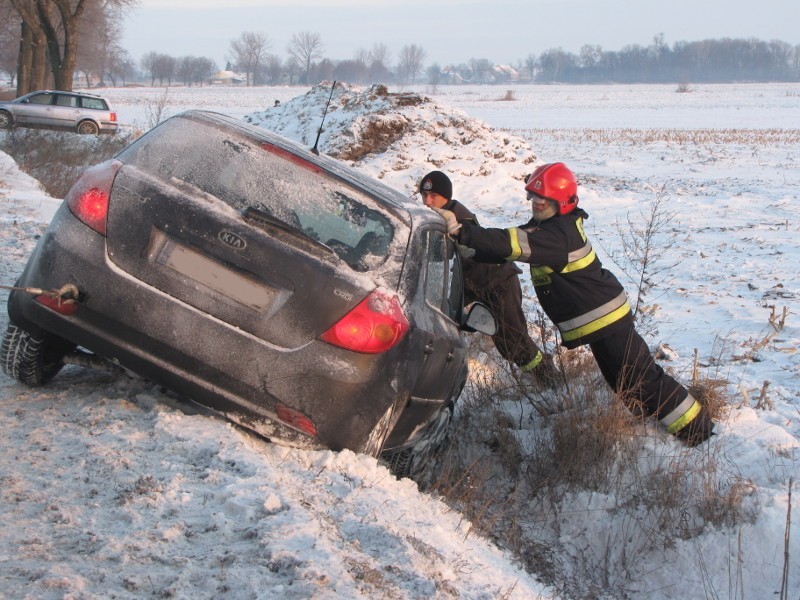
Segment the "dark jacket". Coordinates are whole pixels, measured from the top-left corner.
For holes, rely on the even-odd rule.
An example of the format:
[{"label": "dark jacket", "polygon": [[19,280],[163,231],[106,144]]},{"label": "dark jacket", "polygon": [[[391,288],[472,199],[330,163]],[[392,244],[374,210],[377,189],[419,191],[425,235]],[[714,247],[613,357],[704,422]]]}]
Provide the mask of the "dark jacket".
[{"label": "dark jacket", "polygon": [[[464,285],[467,290],[478,297],[482,296],[485,292],[500,285],[509,279],[522,273],[521,269],[512,262],[495,263],[478,262],[470,258],[464,258],[462,262],[464,274]],[[477,216],[456,200],[450,200],[443,208],[453,212],[460,223],[466,222],[478,225]]]},{"label": "dark jacket", "polygon": [[583,210],[578,209],[567,215],[557,215],[540,223],[533,219],[523,226],[505,229],[483,228],[469,221],[463,222],[458,242],[476,250],[474,260],[484,262],[517,261],[530,263],[532,282],[542,309],[560,330],[563,345],[572,348],[598,340],[609,334],[631,326],[633,322],[631,311],[624,289],[614,275],[603,268],[584,232],[583,222],[588,216]]}]

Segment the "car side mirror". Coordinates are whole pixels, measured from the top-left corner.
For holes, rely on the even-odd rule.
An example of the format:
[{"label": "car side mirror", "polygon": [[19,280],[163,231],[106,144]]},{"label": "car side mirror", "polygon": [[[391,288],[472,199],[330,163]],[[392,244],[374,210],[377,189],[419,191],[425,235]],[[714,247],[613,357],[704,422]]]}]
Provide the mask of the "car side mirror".
[{"label": "car side mirror", "polygon": [[479,302],[474,302],[465,308],[464,316],[461,329],[470,332],[479,332],[491,336],[495,334],[497,330],[497,325],[495,317],[487,306]]}]

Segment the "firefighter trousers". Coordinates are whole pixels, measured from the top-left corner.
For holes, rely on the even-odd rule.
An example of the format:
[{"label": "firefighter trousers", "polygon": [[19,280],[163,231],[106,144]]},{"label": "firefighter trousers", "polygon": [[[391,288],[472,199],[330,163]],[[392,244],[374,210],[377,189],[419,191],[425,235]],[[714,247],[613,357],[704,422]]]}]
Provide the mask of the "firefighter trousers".
[{"label": "firefighter trousers", "polygon": [[518,277],[511,277],[490,288],[476,292],[469,289],[465,290],[465,299],[467,303],[477,300],[482,302],[488,306],[495,317],[497,324],[497,330],[493,338],[494,345],[503,358],[521,367],[526,365],[535,359],[540,352],[540,348],[530,336],[527,327],[527,321],[522,306],[522,296],[521,285]]},{"label": "firefighter trousers", "polygon": [[631,325],[590,344],[590,348],[603,376],[611,388],[618,393],[623,401],[634,414],[644,413],[658,417],[668,414],[682,403],[688,395],[688,390],[669,375],[656,363],[643,339]]}]

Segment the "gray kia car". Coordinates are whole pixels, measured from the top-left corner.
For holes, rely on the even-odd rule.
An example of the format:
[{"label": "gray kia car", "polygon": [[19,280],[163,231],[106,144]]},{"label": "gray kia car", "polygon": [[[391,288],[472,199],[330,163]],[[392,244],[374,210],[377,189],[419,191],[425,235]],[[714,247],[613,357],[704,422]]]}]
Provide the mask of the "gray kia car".
[{"label": "gray kia car", "polygon": [[119,128],[116,114],[110,107],[107,101],[100,96],[84,93],[45,90],[32,92],[8,102],[0,102],[0,129],[8,129],[14,127],[22,127],[70,130],[81,134],[116,133]]},{"label": "gray kia car", "polygon": [[108,360],[177,392],[274,441],[307,448],[347,449],[385,458],[400,476],[417,473],[444,435],[453,406],[467,379],[466,344],[461,331],[494,332],[494,319],[483,305],[463,306],[461,263],[440,217],[426,207],[331,158],[316,155],[279,136],[229,117],[203,111],[191,111],[172,117],[130,145],[114,159],[87,170],[74,185],[32,254],[8,301],[9,321],[0,356],[5,373],[29,386],[48,383],[68,361],[88,356]]}]

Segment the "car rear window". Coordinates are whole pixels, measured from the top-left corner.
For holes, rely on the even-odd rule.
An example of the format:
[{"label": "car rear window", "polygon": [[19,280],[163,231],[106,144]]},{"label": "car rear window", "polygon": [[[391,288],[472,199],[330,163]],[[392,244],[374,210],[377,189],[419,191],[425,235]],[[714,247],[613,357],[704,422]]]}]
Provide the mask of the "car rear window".
[{"label": "car rear window", "polygon": [[95,98],[81,97],[81,103],[83,108],[102,110],[107,110],[107,104],[103,99],[99,98]]},{"label": "car rear window", "polygon": [[317,167],[291,154],[249,138],[238,132],[178,116],[168,120],[152,130],[119,155],[120,160],[174,185],[188,184],[221,200],[241,214],[254,209],[326,245],[356,270],[364,271],[377,267],[385,261],[394,233],[391,219],[377,208],[374,201],[365,193],[330,176]]}]

